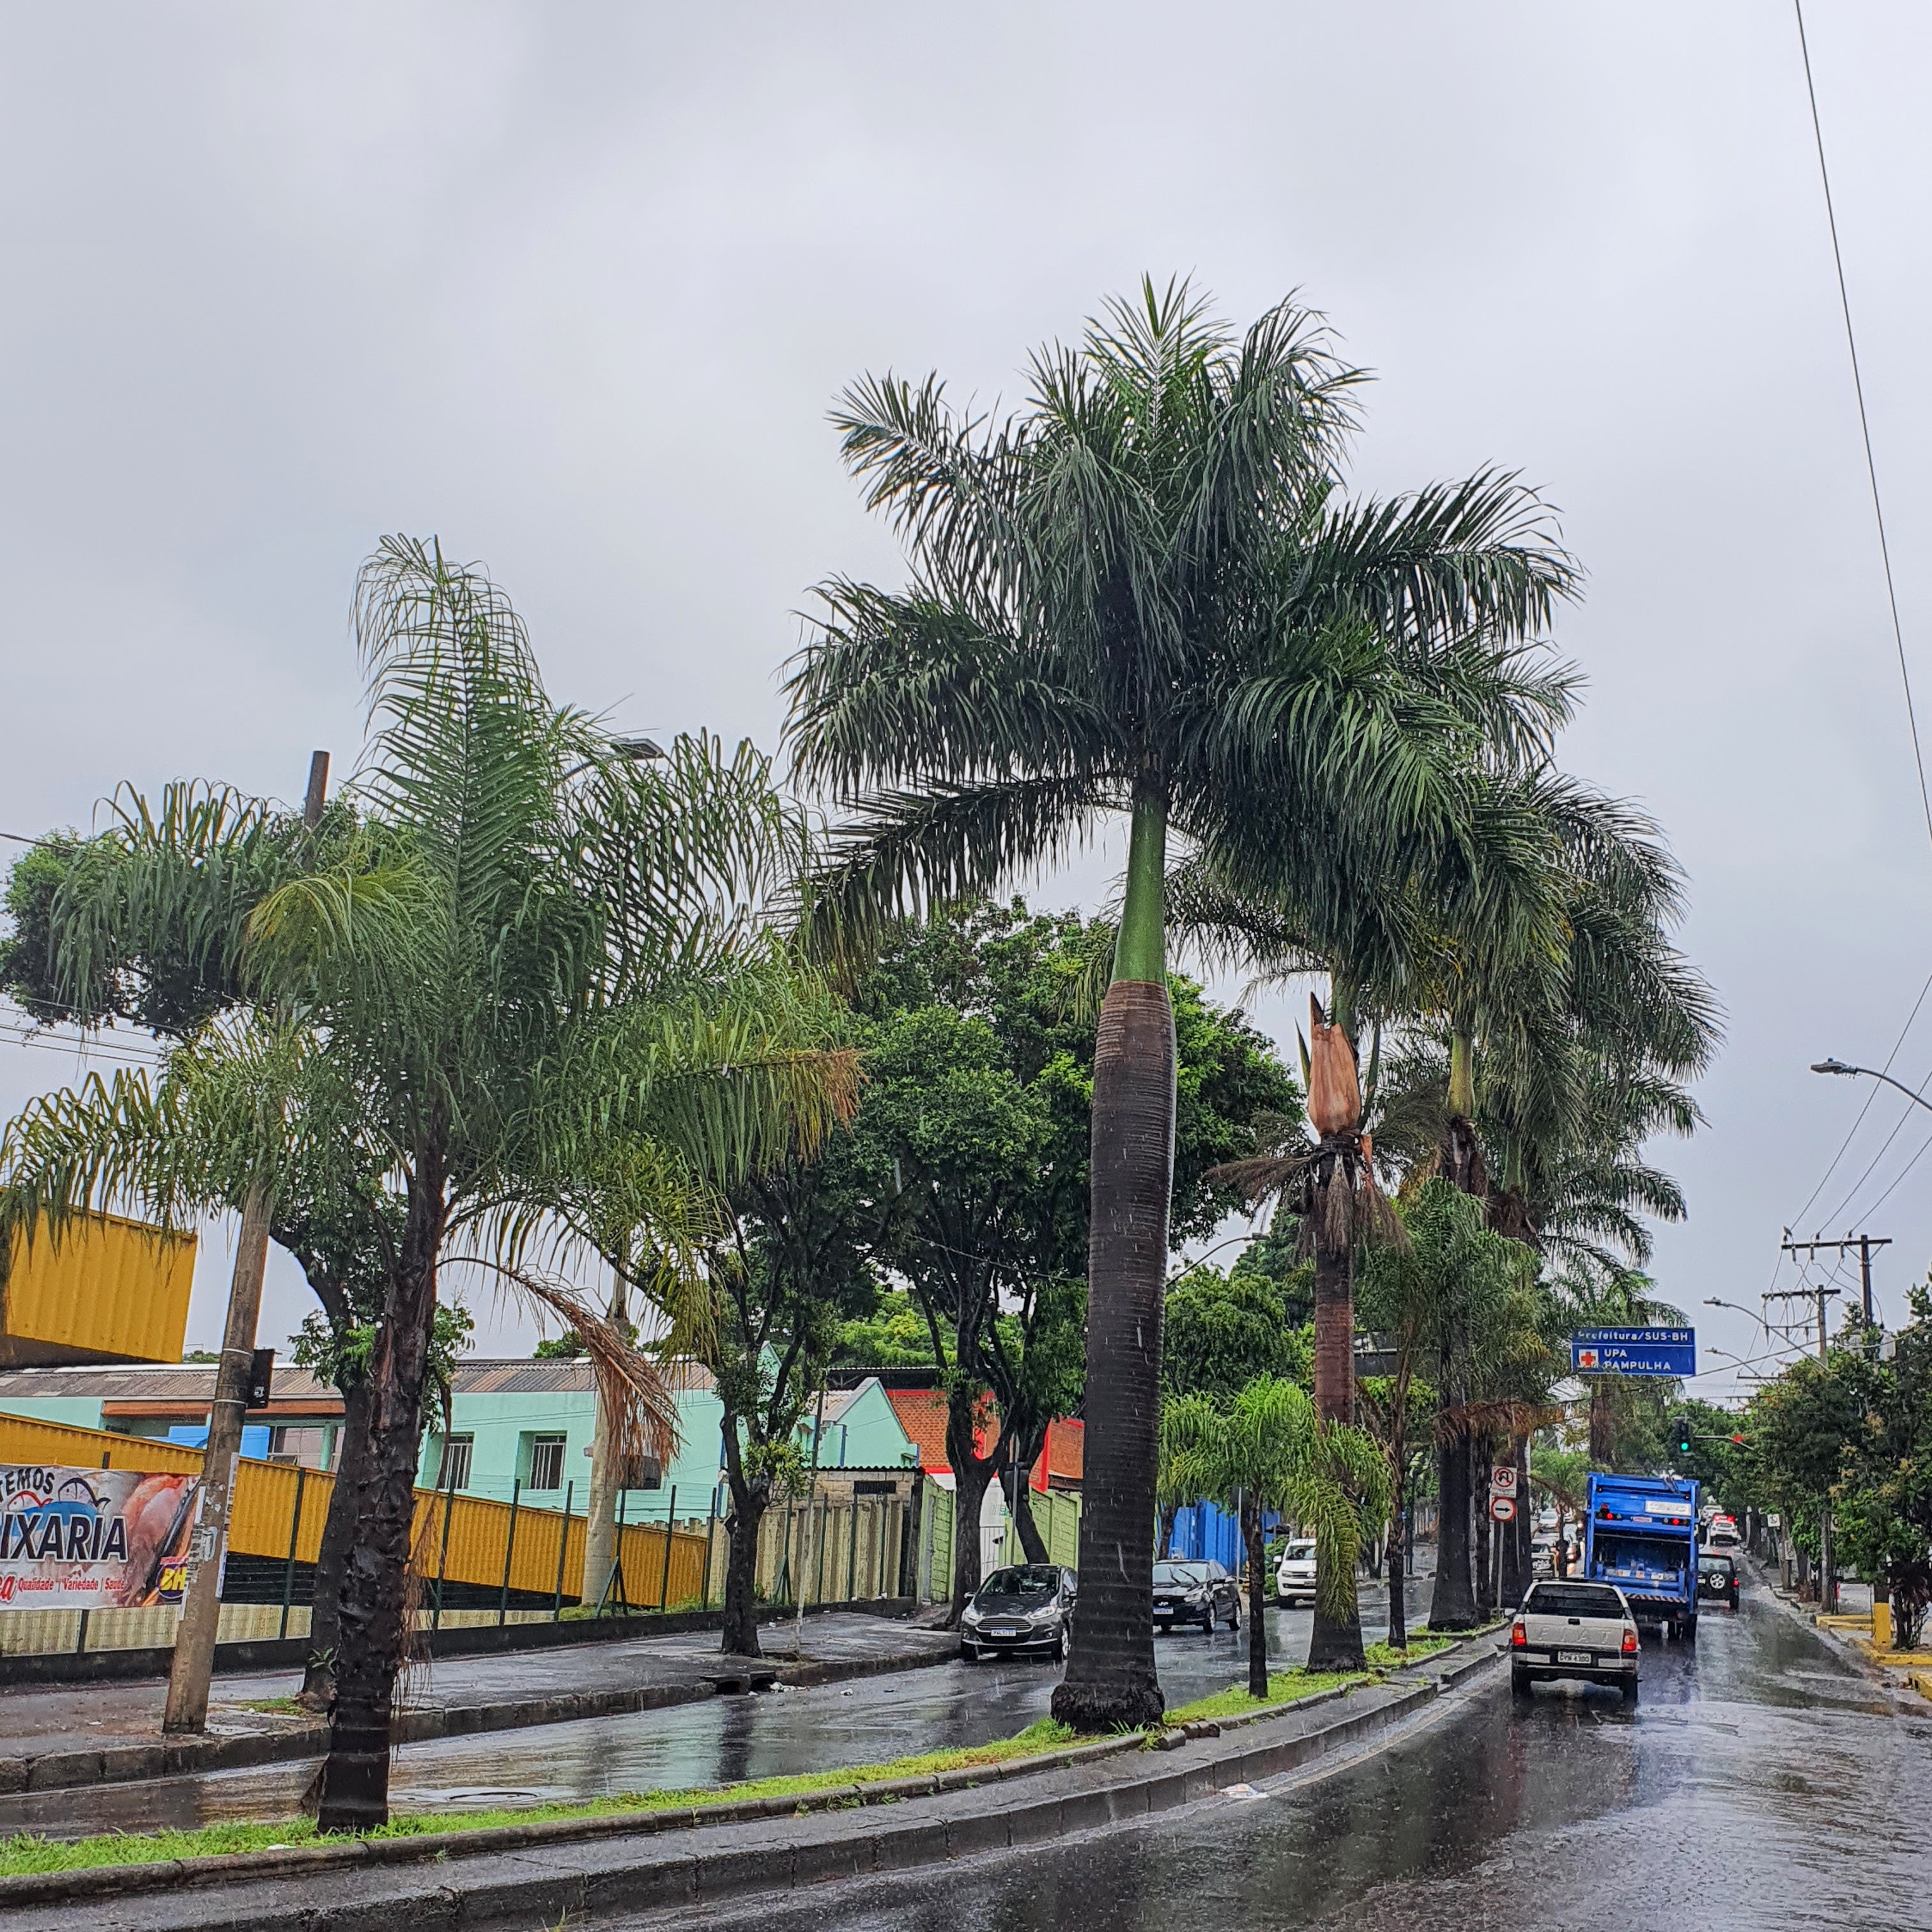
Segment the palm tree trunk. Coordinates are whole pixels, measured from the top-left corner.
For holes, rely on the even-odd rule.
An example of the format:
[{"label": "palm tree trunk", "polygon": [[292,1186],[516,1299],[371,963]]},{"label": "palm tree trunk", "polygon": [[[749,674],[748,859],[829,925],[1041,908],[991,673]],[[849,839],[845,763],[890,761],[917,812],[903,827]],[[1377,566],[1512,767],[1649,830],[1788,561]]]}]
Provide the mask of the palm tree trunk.
[{"label": "palm tree trunk", "polygon": [[406,1645],[406,1606],[421,1438],[422,1406],[436,1304],[437,1262],[445,1211],[442,1164],[424,1160],[412,1179],[400,1254],[388,1290],[370,1372],[370,1408],[368,1448],[356,1481],[358,1536],[341,1593],[334,1699],[320,1790],[318,1824],[322,1831],[364,1831],[387,1822],[391,1707]]},{"label": "palm tree trunk", "polygon": [[333,1487],[320,1545],[313,1586],[308,1660],[297,1702],[309,1710],[326,1712],[334,1696],[334,1663],[340,1644],[341,1600],[350,1554],[356,1546],[362,1471],[368,1446],[372,1396],[366,1376],[343,1376],[344,1421],[338,1441]]},{"label": "palm tree trunk", "polygon": [[[1474,1628],[1481,1622],[1472,1576],[1471,1444],[1457,1418],[1468,1395],[1462,1375],[1466,1350],[1466,1315],[1460,1306],[1452,1306],[1440,1358],[1437,1430],[1438,1509],[1437,1567],[1428,1625],[1432,1631],[1458,1631]],[[1444,1174],[1462,1191],[1480,1200],[1486,1196],[1487,1178],[1482,1148],[1470,1115],[1474,1106],[1472,1046],[1468,1036],[1459,1031],[1451,1037],[1449,1118],[1444,1151]]]},{"label": "palm tree trunk", "polygon": [[1264,1612],[1266,1599],[1265,1541],[1259,1502],[1244,1496],[1240,1514],[1248,1570],[1248,1618],[1249,1691],[1251,1696],[1263,1699],[1268,1695],[1269,1681]]},{"label": "palm tree trunk", "polygon": [[1438,1418],[1438,1511],[1437,1566],[1428,1624],[1431,1631],[1460,1631],[1474,1628],[1481,1621],[1475,1600],[1472,1565],[1470,1447],[1466,1435],[1450,1419],[1464,1400],[1455,1362],[1460,1352],[1453,1340],[1442,1350],[1440,1407],[1445,1414]]},{"label": "palm tree trunk", "polygon": [[1388,1643],[1398,1652],[1407,1648],[1405,1558],[1408,1502],[1405,1432],[1398,1397],[1398,1412],[1393,1420],[1391,1450],[1391,1511],[1388,1557]]},{"label": "palm tree trunk", "polygon": [[[1346,1136],[1325,1139],[1315,1158],[1310,1178],[1310,1218],[1314,1231],[1314,1405],[1319,1422],[1352,1426],[1354,1407],[1352,1286],[1354,1198],[1358,1143]],[[1364,1666],[1355,1573],[1352,1567],[1346,1578],[1318,1576],[1307,1668],[1312,1671],[1358,1670]],[[1325,1539],[1318,1544],[1318,1561],[1328,1561]]]},{"label": "palm tree trunk", "polygon": [[1102,1006],[1095,1051],[1091,1124],[1089,1292],[1086,1342],[1084,1498],[1080,1542],[1081,1582],[1068,1669],[1052,1701],[1054,1716],[1085,1734],[1156,1721],[1165,1707],[1155,1664],[1150,1580],[1155,1525],[1164,1280],[1168,1256],[1176,1099],[1174,1032],[1165,972],[1163,885],[1165,802],[1150,790],[1136,798],[1114,978]]}]

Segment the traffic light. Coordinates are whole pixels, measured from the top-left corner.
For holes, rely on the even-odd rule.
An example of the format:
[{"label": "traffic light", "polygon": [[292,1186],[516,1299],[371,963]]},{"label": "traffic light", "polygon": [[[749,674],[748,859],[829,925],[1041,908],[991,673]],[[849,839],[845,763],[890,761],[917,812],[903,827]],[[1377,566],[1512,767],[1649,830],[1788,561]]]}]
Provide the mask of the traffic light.
[{"label": "traffic light", "polygon": [[1672,1434],[1676,1454],[1681,1456],[1688,1456],[1693,1451],[1693,1438],[1690,1418],[1687,1415],[1680,1415],[1672,1419]]}]

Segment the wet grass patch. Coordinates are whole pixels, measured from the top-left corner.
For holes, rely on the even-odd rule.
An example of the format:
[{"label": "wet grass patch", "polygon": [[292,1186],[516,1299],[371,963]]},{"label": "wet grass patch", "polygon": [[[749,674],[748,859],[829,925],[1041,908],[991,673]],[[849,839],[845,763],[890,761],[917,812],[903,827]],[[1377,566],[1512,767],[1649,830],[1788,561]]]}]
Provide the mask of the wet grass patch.
[{"label": "wet grass patch", "polygon": [[1438,1636],[1414,1638],[1406,1651],[1396,1651],[1384,1642],[1366,1647],[1364,1654],[1368,1670],[1358,1672],[1311,1672],[1300,1668],[1270,1673],[1268,1696],[1258,1698],[1250,1694],[1244,1681],[1166,1712],[1163,1722],[1169,1726],[1253,1714],[1275,1707],[1287,1706],[1330,1690],[1373,1681],[1450,1646],[1456,1640]]},{"label": "wet grass patch", "polygon": [[[453,1816],[447,1812],[404,1816],[363,1836],[374,1839],[448,1835],[537,1822],[670,1810],[690,1810],[748,1800],[808,1796],[827,1790],[1000,1763],[1087,1741],[1064,1725],[1043,1718],[1011,1738],[865,1765],[748,1781],[724,1786],[621,1794],[587,1802],[483,1810]],[[187,1831],[109,1834],[64,1842],[26,1834],[0,1840],[0,1877],[291,1849],[350,1841],[320,1833],[309,1819],[262,1824],[224,1824]]]}]

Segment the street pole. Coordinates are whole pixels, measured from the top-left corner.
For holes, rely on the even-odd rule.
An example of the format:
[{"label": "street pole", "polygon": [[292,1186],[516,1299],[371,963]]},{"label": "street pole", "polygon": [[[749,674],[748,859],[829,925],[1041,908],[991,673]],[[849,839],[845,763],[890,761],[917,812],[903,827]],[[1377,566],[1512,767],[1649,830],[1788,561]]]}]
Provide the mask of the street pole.
[{"label": "street pole", "polygon": [[1870,1269],[1870,1240],[1869,1237],[1862,1235],[1859,1238],[1862,1309],[1864,1323],[1868,1329],[1874,1324],[1874,1316]]},{"label": "street pole", "polygon": [[[163,1724],[164,1733],[201,1732],[206,1726],[229,1524],[254,1352],[269,1233],[270,1192],[265,1180],[252,1181],[244,1198],[201,1479],[195,1562],[190,1571],[172,1654]],[[329,759],[326,751],[313,752],[304,812],[304,824],[312,831],[320,822],[325,803]]]},{"label": "street pole", "polygon": [[196,1552],[176,1634],[163,1723],[164,1733],[200,1732],[205,1730],[219,1615],[219,1600],[235,1478],[238,1463],[268,1240],[269,1193],[265,1181],[251,1183],[244,1202],[202,1473]]},{"label": "street pole", "polygon": [[802,1629],[806,1605],[805,1580],[812,1567],[814,1544],[813,1512],[816,1500],[816,1480],[819,1468],[826,1390],[823,1378],[817,1399],[810,1474],[805,1512],[805,1540],[798,1582],[794,1648],[800,1658],[803,1657]]}]

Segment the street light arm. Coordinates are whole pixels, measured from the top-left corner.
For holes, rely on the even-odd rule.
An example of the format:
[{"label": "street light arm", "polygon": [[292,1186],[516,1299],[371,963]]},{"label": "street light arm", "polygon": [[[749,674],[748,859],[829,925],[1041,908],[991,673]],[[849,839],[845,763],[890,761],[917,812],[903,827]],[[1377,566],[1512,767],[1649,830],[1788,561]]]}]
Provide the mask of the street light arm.
[{"label": "street light arm", "polygon": [[1832,1058],[1812,1065],[1810,1070],[1815,1072],[1844,1076],[1866,1076],[1888,1084],[1918,1105],[1932,1112],[1932,1101],[1882,1071],[1847,1064]]}]

